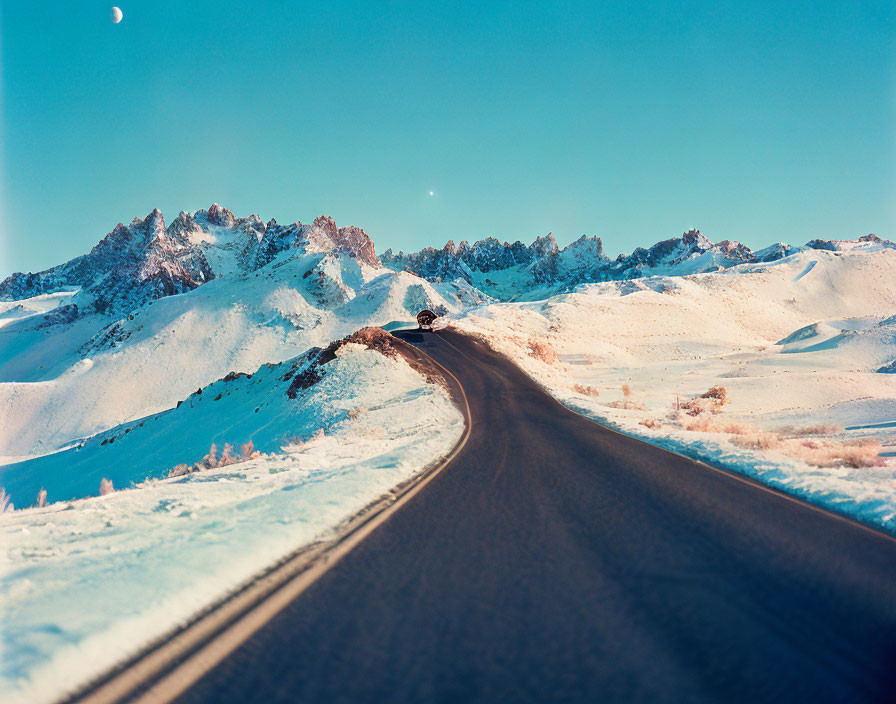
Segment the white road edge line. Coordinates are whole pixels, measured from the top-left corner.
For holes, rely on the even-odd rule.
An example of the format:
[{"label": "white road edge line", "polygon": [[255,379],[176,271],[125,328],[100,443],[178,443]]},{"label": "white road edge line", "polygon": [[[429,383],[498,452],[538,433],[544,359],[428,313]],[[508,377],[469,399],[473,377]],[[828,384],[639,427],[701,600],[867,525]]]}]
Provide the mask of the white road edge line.
[{"label": "white road edge line", "polygon": [[[452,373],[420,348],[414,348],[452,378],[460,391],[465,409],[465,433],[450,454],[439,464],[422,475],[394,500],[386,499],[386,505],[379,509],[380,500],[368,507],[348,523],[344,531],[325,543],[294,557],[188,627],[98,688],[72,700],[82,704],[112,704],[123,699],[138,704],[167,704],[185,691],[261,628],[335,565],[371,533],[408,502],[449,465],[466,444],[471,434],[472,418],[466,393],[459,381]],[[204,640],[253,601],[259,602],[215,637],[205,643],[136,698],[129,698],[140,686]],[[368,515],[379,508],[372,518]]]}]

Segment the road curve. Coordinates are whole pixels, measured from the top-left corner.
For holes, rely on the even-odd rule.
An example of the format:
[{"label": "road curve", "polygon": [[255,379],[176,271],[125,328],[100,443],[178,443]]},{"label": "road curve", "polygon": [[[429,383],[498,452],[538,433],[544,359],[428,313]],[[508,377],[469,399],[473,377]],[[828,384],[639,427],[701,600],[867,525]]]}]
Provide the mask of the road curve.
[{"label": "road curve", "polygon": [[450,330],[425,335],[403,334],[457,376],[469,400],[472,422],[470,439],[450,465],[283,610],[176,700],[186,703],[357,702],[621,702],[894,701],[896,691],[896,540],[739,478],[610,431],[560,406],[514,365],[473,340]]}]

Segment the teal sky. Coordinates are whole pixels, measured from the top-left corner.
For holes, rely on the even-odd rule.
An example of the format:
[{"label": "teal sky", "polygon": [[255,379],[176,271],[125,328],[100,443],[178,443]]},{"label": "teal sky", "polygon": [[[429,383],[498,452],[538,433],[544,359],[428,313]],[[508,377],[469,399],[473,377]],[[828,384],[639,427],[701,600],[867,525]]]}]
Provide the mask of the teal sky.
[{"label": "teal sky", "polygon": [[896,31],[893,2],[708,2],[384,2],[333,0],[326,2],[120,0],[125,19],[117,26],[109,20],[110,3],[76,0],[33,2],[2,0],[2,239],[0,277],[14,270],[39,270],[85,252],[115,225],[159,207],[167,218],[218,202],[245,216],[251,212],[283,222],[330,214],[340,223],[365,227],[381,252],[388,247],[410,249],[491,235],[526,241],[552,230],[561,245],[584,233],[601,235],[610,255],[698,227],[712,239],[739,239],[751,246],[816,237],[856,237],[870,232],[896,238]]}]

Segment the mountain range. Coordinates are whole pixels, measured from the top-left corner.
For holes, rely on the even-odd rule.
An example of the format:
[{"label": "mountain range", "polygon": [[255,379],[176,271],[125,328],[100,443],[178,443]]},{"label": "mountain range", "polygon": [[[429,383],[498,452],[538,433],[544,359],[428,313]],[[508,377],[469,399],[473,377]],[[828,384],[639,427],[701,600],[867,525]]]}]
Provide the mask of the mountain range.
[{"label": "mountain range", "polygon": [[[184,293],[223,276],[252,274],[275,262],[298,256],[319,255],[304,277],[314,276],[311,287],[317,305],[329,299],[342,304],[354,295],[334,271],[338,262],[350,260],[372,272],[383,271],[407,272],[433,283],[453,282],[473,299],[522,300],[538,299],[569,290],[582,283],[624,280],[653,275],[683,275],[715,271],[744,263],[773,261],[805,249],[839,250],[856,247],[896,247],[893,243],[869,234],[855,241],[811,240],[800,248],[779,242],[756,252],[740,242],[725,240],[713,243],[695,229],[612,259],[604,253],[601,238],[585,235],[561,249],[550,232],[527,245],[519,241],[508,243],[489,236],[474,243],[449,241],[440,250],[429,246],[413,253],[386,251],[379,258],[369,234],[357,227],[338,227],[332,218],[321,215],[308,225],[300,222],[282,225],[272,219],[265,223],[256,213],[242,219],[217,204],[191,213],[181,212],[168,226],[158,208],[126,225],[120,223],[88,253],[39,273],[14,273],[0,284],[0,300],[12,301],[61,292],[77,292],[69,301],[53,310],[47,322],[65,322],[89,313],[126,314],[153,300]],[[440,301],[430,300],[421,302],[448,310]]]},{"label": "mountain range", "polygon": [[739,264],[774,261],[807,249],[838,251],[860,247],[896,248],[896,244],[871,234],[854,241],[813,239],[800,248],[780,242],[755,252],[741,242],[725,240],[713,243],[697,230],[690,230],[677,237],[661,241],[648,248],[637,247],[632,253],[611,259],[605,255],[600,237],[584,235],[561,250],[552,234],[537,238],[530,246],[487,238],[474,243],[449,241],[442,249],[426,248],[414,253],[385,251],[381,258],[385,265],[396,270],[409,271],[432,281],[462,279],[494,298],[501,300],[524,300],[539,299],[570,290],[583,283],[629,280],[654,275],[686,275],[722,270]]}]

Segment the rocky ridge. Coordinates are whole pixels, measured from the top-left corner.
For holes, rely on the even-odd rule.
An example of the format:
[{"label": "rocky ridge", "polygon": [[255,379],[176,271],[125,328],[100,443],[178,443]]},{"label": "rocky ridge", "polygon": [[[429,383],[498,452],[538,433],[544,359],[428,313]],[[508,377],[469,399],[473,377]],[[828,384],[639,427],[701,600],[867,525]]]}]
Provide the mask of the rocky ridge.
[{"label": "rocky ridge", "polygon": [[806,249],[837,251],[859,248],[896,248],[895,244],[871,234],[854,241],[814,239],[799,248],[780,242],[755,252],[741,242],[725,240],[713,243],[697,229],[611,259],[604,252],[600,237],[583,235],[561,250],[551,232],[529,244],[503,242],[491,236],[473,243],[448,241],[441,249],[430,247],[411,253],[387,251],[378,258],[373,241],[364,230],[354,226],[338,227],[333,219],[324,215],[309,223],[278,224],[274,219],[264,222],[256,213],[242,219],[215,202],[207,209],[179,213],[167,227],[159,209],[126,225],[120,223],[87,254],[41,272],[13,274],[0,283],[0,301],[12,301],[60,291],[79,291],[64,311],[66,321],[88,313],[126,314],[153,300],[189,291],[220,276],[257,272],[281,256],[319,254],[317,277],[325,288],[336,262],[346,258],[371,271],[384,268],[407,272],[432,282],[463,282],[476,300],[481,294],[502,300],[537,299],[571,289],[583,283],[634,279],[654,275],[683,275],[716,271],[740,264],[773,261]]},{"label": "rocky ridge", "polygon": [[242,219],[215,203],[209,208],[192,213],[182,212],[166,227],[161,211],[155,209],[142,220],[136,218],[127,226],[120,223],[87,254],[39,273],[15,273],[0,283],[0,300],[18,300],[42,294],[68,290],[79,290],[78,303],[83,312],[114,313],[128,312],[152,300],[189,291],[223,274],[253,272],[269,264],[282,253],[292,249],[298,254],[320,254],[333,257],[348,256],[367,266],[377,268],[381,266],[371,239],[362,229],[355,227],[338,227],[332,218],[321,215],[310,224],[296,223],[281,225],[272,219],[265,224],[255,213]]},{"label": "rocky ridge", "polygon": [[741,242],[725,240],[713,243],[698,230],[690,230],[677,237],[661,241],[648,248],[638,247],[630,254],[611,259],[604,254],[601,238],[584,235],[564,248],[559,248],[552,234],[538,238],[528,247],[519,241],[503,243],[492,237],[472,243],[450,241],[441,249],[428,247],[414,253],[385,251],[381,258],[385,265],[396,270],[405,270],[434,281],[461,278],[490,295],[506,300],[544,297],[585,283],[634,279],[654,275],[684,275],[722,270],[739,264],[774,261],[806,249],[840,251],[861,248],[896,248],[896,244],[871,234],[854,241],[813,239],[801,248],[781,242],[755,252]]}]

